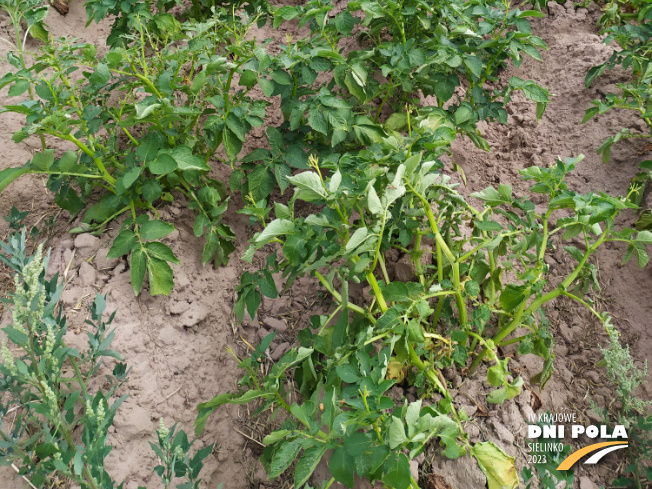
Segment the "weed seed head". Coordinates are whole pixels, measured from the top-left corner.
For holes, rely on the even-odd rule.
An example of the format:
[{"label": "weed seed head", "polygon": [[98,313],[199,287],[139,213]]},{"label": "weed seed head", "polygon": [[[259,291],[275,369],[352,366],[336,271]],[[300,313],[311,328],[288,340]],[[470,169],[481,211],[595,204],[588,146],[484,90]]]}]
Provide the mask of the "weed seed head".
[{"label": "weed seed head", "polygon": [[0,352],[4,366],[9,370],[12,375],[15,375],[17,371],[14,361],[13,355],[9,349],[6,344],[6,340],[3,339],[0,348]]}]

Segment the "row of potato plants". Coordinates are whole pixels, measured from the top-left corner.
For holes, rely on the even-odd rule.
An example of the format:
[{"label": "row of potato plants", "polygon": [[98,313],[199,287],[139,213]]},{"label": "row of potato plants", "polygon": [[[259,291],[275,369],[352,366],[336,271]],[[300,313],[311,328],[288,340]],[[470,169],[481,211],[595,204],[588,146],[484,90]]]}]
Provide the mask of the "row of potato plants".
[{"label": "row of potato plants", "polygon": [[[652,5],[647,5],[632,13],[634,19],[629,22],[622,22],[622,17],[617,15],[613,21],[616,25],[605,26],[603,30],[605,44],[617,44],[620,48],[614,51],[607,61],[592,68],[586,75],[585,83],[587,88],[606,71],[618,67],[631,76],[626,82],[615,84],[621,93],[610,93],[605,95],[604,99],[595,100],[592,107],[588,109],[582,122],[586,122],[594,117],[614,109],[633,111],[644,123],[646,129],[643,133],[626,128],[607,138],[597,150],[606,164],[610,159],[613,145],[623,140],[642,138],[639,154],[643,155],[652,150],[652,55]],[[651,177],[652,159],[643,159],[638,164],[640,171],[634,177],[630,186],[632,190],[632,202],[640,206],[643,201],[646,189]],[[652,229],[652,210],[646,209],[635,224],[637,229]]]},{"label": "row of potato plants", "polygon": [[[548,168],[523,169],[522,176],[535,182],[530,191],[548,196],[548,207],[538,211],[530,200],[514,198],[508,184],[473,194],[485,204],[474,208],[456,191],[439,158],[458,134],[467,135],[482,148],[483,142],[473,123],[481,119],[501,119],[502,102],[496,89],[491,100],[482,96],[482,79],[471,76],[465,91],[442,93],[444,86],[435,82],[432,94],[418,78],[400,88],[435,95],[437,107],[404,107],[408,94],[396,100],[379,138],[354,126],[354,132],[367,149],[342,153],[318,146],[316,138],[304,137],[312,148],[307,171],[286,177],[294,193],[289,202],[269,204],[264,193],[252,197],[243,212],[262,227],[243,257],[250,262],[257,251],[272,243],[276,250],[267,256],[265,269],[243,275],[234,312],[241,321],[246,311],[253,319],[263,296],[278,297],[273,275],[281,273],[288,289],[295,277],[313,274],[332,297],[334,308],[297,334],[301,346],[285,354],[265,376],[258,366],[274,335],[268,336],[248,358],[237,358],[245,372],[238,392],[223,393],[198,406],[197,433],[201,432],[213,411],[223,404],[258,402],[258,413],[285,411],[283,425],[266,437],[263,461],[270,477],[277,477],[294,464],[294,486],[303,486],[326,453],[332,477],[322,487],[338,482],[352,488],[355,475],[396,488],[418,487],[408,463],[434,438],[442,444],[444,454],[452,459],[470,452],[488,478],[489,487],[516,487],[518,483],[513,459],[492,443],[470,443],[463,428],[465,413],[457,411],[440,371],[455,364],[465,373],[472,373],[484,358],[488,359],[487,379],[495,388],[486,401],[498,404],[519,394],[524,379],[511,377],[507,358],[499,357],[498,348],[517,343],[519,354],[534,353],[544,358],[544,370],[533,379],[543,387],[553,371],[554,344],[541,306],[562,295],[580,302],[607,325],[610,317],[595,310],[586,293],[597,286],[596,269],[588,259],[604,242],[626,241],[629,245],[625,261],[636,254],[641,267],[647,262],[646,248],[652,234],[614,227],[614,219],[621,210],[635,207],[625,199],[593,194],[580,195],[567,189],[564,178],[581,158],[560,161]],[[338,138],[327,112],[338,104],[323,87],[317,100],[309,96],[285,102],[286,128],[310,133],[320,126],[320,116],[326,119],[324,147]],[[362,92],[364,79],[353,65],[350,72],[334,70],[333,81],[350,92],[349,102],[367,103],[380,94],[367,118],[377,122],[393,86],[391,66],[379,64],[385,82]],[[366,5],[363,27],[392,36],[393,41],[403,35],[401,22],[394,21],[389,8]],[[548,284],[547,254],[567,240],[566,250],[578,264],[560,283]],[[410,257],[418,279],[412,283],[390,282],[385,256],[393,249]],[[404,382],[416,386],[425,398],[437,391],[444,400],[426,407],[421,401],[396,405],[386,393],[392,386]],[[329,33],[327,16],[311,24],[311,32],[327,43],[347,28],[335,15],[335,29]],[[276,160],[282,153],[268,132],[271,151],[257,150],[245,162]],[[365,304],[350,302],[348,291],[352,284],[366,283],[372,292]],[[378,46],[396,56],[429,42],[411,43],[407,36],[390,51],[379,37]],[[530,83],[524,92],[538,103],[539,117],[548,99],[545,91]],[[283,7],[283,18],[303,20],[301,7]],[[429,34],[419,31],[420,16],[416,12],[410,27],[422,39]],[[295,215],[295,202],[308,202],[313,210],[306,216],[305,204]],[[512,79],[504,91],[523,86],[528,82]],[[316,2],[305,6],[309,14],[317,17]],[[472,116],[471,125],[463,126],[467,106]],[[300,88],[303,77],[293,77],[291,86]],[[439,72],[430,72],[425,81],[437,80]],[[262,173],[258,164],[243,169]],[[522,21],[518,32],[530,31]],[[444,110],[444,104],[454,96],[453,104]],[[357,61],[357,52],[346,57]],[[362,8],[352,1],[348,7]]]},{"label": "row of potato plants", "polygon": [[[594,67],[588,72],[585,81],[587,88],[606,71],[618,67],[631,79],[616,85],[620,92],[606,94],[603,99],[594,101],[593,106],[586,111],[585,122],[612,109],[633,111],[644,123],[641,132],[625,128],[608,138],[597,150],[605,163],[610,161],[612,146],[620,141],[634,138],[641,143],[637,153],[643,155],[652,150],[652,64],[650,55],[652,51],[652,3],[635,0],[615,0],[605,4],[598,22],[601,26],[605,44],[617,44],[618,48],[605,63]],[[647,377],[647,361],[642,369],[636,366],[629,353],[629,347],[623,348],[619,343],[619,332],[609,325],[609,348],[601,348],[608,378],[614,385],[620,408],[613,414],[604,409],[604,419],[608,422],[611,418],[617,423],[627,425],[633,448],[628,452],[623,473],[611,483],[615,486],[641,488],[652,480],[652,471],[649,467],[649,461],[652,456],[652,440],[651,436],[652,418],[649,414],[650,401],[641,400],[634,393],[636,389]],[[638,164],[640,171],[631,179],[629,200],[638,206],[645,204],[635,226],[638,230],[652,230],[652,211],[649,207],[649,198],[644,200],[652,175],[652,159],[643,159]],[[594,406],[594,410],[600,411],[600,407]]]},{"label": "row of potato plants", "polygon": [[[309,152],[333,158],[405,129],[407,117],[401,107],[419,91],[436,96],[437,106],[416,108],[414,116],[435,130],[445,114],[455,114],[449,129],[469,136],[480,146],[488,148],[474,125],[480,119],[507,121],[504,106],[513,90],[522,90],[543,109],[549,96],[535,84],[515,78],[501,90],[486,88],[508,57],[519,63],[523,52],[537,57],[543,42],[531,33],[526,18],[530,13],[508,8],[509,4],[455,1],[436,7],[416,2],[402,11],[393,3],[375,5],[352,3],[332,21],[327,21],[332,4],[317,1],[300,8],[284,7],[274,12],[274,24],[301,15],[301,23],[310,22],[312,35],[306,40],[289,40],[278,55],[272,55],[269,42],[258,43],[249,33],[265,17],[260,9],[239,15],[229,8],[213,8],[205,19],[181,22],[169,13],[144,15],[150,4],[136,1],[108,39],[115,45],[99,61],[95,45],[51,37],[30,65],[24,53],[24,36],[16,30],[16,50],[7,59],[17,69],[0,79],[0,87],[9,86],[9,97],[29,96],[3,110],[25,116],[26,125],[12,137],[17,142],[38,134],[44,147],[27,164],[0,172],[0,190],[24,174],[45,174],[58,204],[74,216],[84,214],[79,231],[101,232],[107,224],[125,213],[128,217],[110,252],[112,257],[129,255],[134,293],[139,294],[147,274],[151,294],[169,294],[174,284],[170,264],[179,261],[161,239],[174,230],[173,225],[158,218],[156,206],[184,195],[190,208],[196,211],[195,235],[206,237],[202,263],[225,264],[234,248],[234,234],[221,220],[229,202],[225,185],[209,176],[210,163],[222,160],[235,168],[248,132],[264,123],[266,106],[279,94],[286,123],[266,131],[271,151],[258,150],[244,157],[231,179],[231,187],[258,201],[268,197],[276,186],[285,191],[292,169],[306,169]],[[36,0],[5,0],[4,5],[18,25],[25,18],[31,30],[42,23],[46,11],[34,18]],[[359,27],[364,27],[364,48],[344,53],[340,45]],[[69,143],[73,149],[55,158],[54,150],[47,147],[46,137]],[[91,1],[86,8],[96,17],[105,11]],[[252,98],[251,91],[259,86],[265,97]],[[432,35],[426,36],[435,18],[440,21]],[[157,8],[171,8],[176,2],[158,2]],[[468,90],[454,94],[463,79]],[[360,11],[365,15],[364,23],[350,13]],[[321,72],[330,77],[327,83],[316,80]],[[386,103],[393,113],[380,119]],[[383,35],[390,34],[393,42],[380,42]],[[85,205],[91,195],[94,205]]]},{"label": "row of potato plants", "polygon": [[[320,460],[328,452],[332,479],[352,487],[354,474],[397,488],[417,487],[408,465],[436,437],[450,458],[472,453],[493,488],[519,485],[513,459],[492,443],[470,443],[463,429],[465,413],[456,409],[440,370],[455,364],[466,375],[486,360],[488,382],[495,387],[486,400],[498,404],[519,394],[523,379],[513,379],[498,348],[517,343],[519,352],[543,356],[545,367],[536,380],[543,386],[553,372],[554,344],[541,306],[561,295],[576,299],[604,322],[607,316],[595,310],[587,294],[596,283],[596,270],[589,259],[604,242],[623,241],[642,267],[652,233],[614,228],[614,217],[633,203],[601,194],[576,195],[563,181],[580,158],[521,171],[534,184],[530,191],[547,196],[547,208],[514,197],[508,184],[475,193],[482,205],[474,206],[458,193],[441,160],[459,134],[488,149],[476,125],[481,120],[507,122],[506,104],[517,89],[536,103],[539,118],[550,98],[546,89],[516,76],[501,84],[497,75],[510,62],[518,67],[524,54],[539,60],[544,41],[532,34],[528,18],[541,13],[513,8],[508,0],[380,1],[348,2],[340,12],[329,1],[314,0],[302,6],[271,7],[265,2],[213,2],[209,8],[199,0],[177,18],[170,13],[178,2],[87,1],[88,22],[116,14],[107,54],[100,61],[93,45],[49,38],[33,64],[27,64],[22,37],[17,29],[17,52],[8,58],[16,69],[1,80],[11,96],[29,97],[4,109],[25,115],[26,126],[14,135],[16,142],[37,134],[44,148],[23,167],[0,171],[0,190],[25,173],[45,174],[58,204],[75,216],[83,213],[83,230],[97,232],[125,212],[128,216],[111,248],[110,257],[128,255],[134,292],[139,293],[148,274],[150,294],[168,294],[174,285],[170,263],[178,262],[171,249],[159,241],[175,228],[158,217],[157,207],[182,195],[196,213],[195,234],[206,238],[202,262],[223,265],[235,247],[233,232],[220,220],[228,205],[227,186],[210,177],[211,165],[222,160],[234,169],[228,186],[248,201],[242,212],[260,227],[243,259],[271,249],[264,269],[243,274],[235,309],[237,319],[255,315],[262,298],[279,296],[272,275],[282,273],[288,288],[299,275],[314,275],[334,300],[334,308],[298,334],[301,346],[287,352],[264,377],[258,366],[273,337],[266,337],[250,357],[238,360],[246,373],[239,392],[222,394],[198,407],[197,432],[202,430],[210,415],[220,404],[258,402],[260,414],[267,406],[287,411],[284,424],[265,439],[264,464],[270,476],[280,476],[295,460],[295,487],[306,485]],[[265,108],[279,96],[284,123],[266,127],[267,146],[240,157],[248,132],[266,122]],[[578,266],[561,282],[548,284],[549,266],[546,257],[562,240]],[[415,385],[424,397],[437,391],[444,399],[433,406],[417,402],[397,406],[386,394],[395,383]],[[310,30],[306,38],[259,42],[253,34],[268,21],[275,28],[288,21]],[[390,282],[386,256],[393,249],[410,257],[418,279],[411,283]],[[367,283],[373,293],[363,305],[349,301],[349,284]],[[4,0],[3,7],[25,17],[36,0]],[[75,148],[58,157],[46,145],[51,138],[67,141]],[[288,201],[270,201],[275,188],[294,191]]]}]

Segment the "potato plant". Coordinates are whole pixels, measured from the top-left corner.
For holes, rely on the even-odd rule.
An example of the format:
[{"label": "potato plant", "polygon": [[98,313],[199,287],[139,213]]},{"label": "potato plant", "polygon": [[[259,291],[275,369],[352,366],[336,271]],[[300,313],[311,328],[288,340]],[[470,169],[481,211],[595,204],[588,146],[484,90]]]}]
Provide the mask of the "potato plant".
[{"label": "potato plant", "polygon": [[[0,174],[0,190],[25,173],[48,175],[48,187],[56,194],[55,201],[73,216],[83,212],[83,225],[78,231],[101,232],[108,223],[125,213],[129,215],[111,249],[110,256],[129,255],[134,292],[138,295],[147,273],[151,295],[168,294],[173,286],[171,263],[179,263],[168,246],[159,241],[175,229],[158,218],[157,206],[183,196],[197,215],[194,226],[196,237],[205,236],[202,263],[225,264],[234,248],[232,230],[220,222],[228,204],[225,186],[209,176],[210,162],[221,159],[215,153],[222,148],[229,163],[235,162],[250,128],[263,124],[266,102],[252,99],[249,94],[256,82],[260,65],[255,56],[254,41],[245,39],[255,18],[241,18],[220,10],[208,22],[179,24],[176,20],[169,25],[169,32],[156,38],[143,23],[131,37],[130,47],[114,47],[98,62],[94,46],[62,39],[47,43],[32,66],[26,68],[14,57],[9,59],[18,71],[3,76],[0,86],[9,86],[9,95],[17,97],[33,90],[37,97],[6,106],[4,111],[25,115],[25,126],[14,134],[14,141],[19,142],[32,135],[48,136],[70,143],[74,148],[56,159],[53,149],[44,149],[22,167],[3,170]],[[96,203],[86,209],[86,202],[91,195]]]},{"label": "potato plant", "polygon": [[652,18],[652,5],[644,0],[610,0],[605,2],[601,9],[603,13],[597,22],[604,27],[610,27],[614,25],[622,25],[626,23],[638,20],[639,22],[644,18],[648,19]]},{"label": "potato plant", "polygon": [[[593,106],[586,111],[583,123],[598,115],[613,109],[630,110],[637,113],[647,127],[647,133],[632,132],[628,127],[607,138],[597,151],[602,157],[603,164],[610,160],[612,147],[619,141],[634,138],[642,138],[643,153],[647,150],[652,142],[652,64],[650,57],[652,50],[652,10],[648,9],[640,12],[638,16],[640,24],[628,24],[613,26],[604,31],[608,34],[604,41],[605,45],[616,42],[622,49],[613,53],[607,62],[594,67],[587,73],[585,83],[588,88],[593,81],[607,70],[611,70],[618,66],[627,71],[631,70],[632,78],[628,82],[617,84],[621,94],[607,94],[604,100],[593,101]],[[632,202],[639,206],[642,202],[645,190],[650,177],[649,172],[652,168],[652,160],[644,160],[639,163],[640,172],[634,177],[630,186],[632,190]],[[652,229],[652,221],[649,208],[641,216],[636,224],[637,229]]]},{"label": "potato plant", "polygon": [[[590,193],[582,195],[568,189],[564,179],[582,157],[557,162],[548,168],[531,167],[520,171],[524,179],[534,182],[529,191],[544,195],[548,204],[537,207],[529,200],[515,198],[508,184],[472,194],[482,205],[473,206],[460,195],[438,159],[412,150],[411,141],[389,138],[382,144],[356,154],[344,154],[336,164],[310,157],[311,170],[287,178],[295,191],[287,206],[278,202],[265,210],[254,204],[244,211],[262,224],[243,259],[250,261],[258,250],[273,243],[276,248],[260,271],[243,275],[234,312],[241,321],[246,311],[253,319],[263,295],[273,298],[278,294],[271,274],[280,273],[290,285],[295,278],[309,274],[317,278],[335,303],[328,315],[314,317],[310,327],[299,332],[300,347],[287,353],[266,376],[256,367],[271,338],[267,338],[251,358],[241,360],[240,366],[246,370],[241,392],[222,394],[198,407],[198,433],[213,409],[222,404],[264,400],[259,412],[270,406],[288,411],[291,419],[264,440],[269,445],[263,458],[270,476],[278,476],[296,457],[295,486],[303,485],[325,451],[334,448],[329,468],[334,479],[352,488],[354,473],[399,489],[414,486],[407,460],[418,455],[430,438],[438,438],[451,459],[470,452],[485,470],[484,448],[470,445],[461,426],[465,414],[457,412],[440,370],[454,365],[470,375],[486,358],[488,383],[495,387],[486,400],[497,405],[521,393],[522,378],[511,379],[507,359],[500,356],[498,348],[516,344],[520,354],[532,353],[544,357],[544,369],[535,378],[543,387],[553,371],[554,344],[542,306],[562,295],[584,305],[603,322],[606,317],[596,311],[586,293],[597,286],[595,267],[590,258],[604,242],[627,241],[626,261],[636,254],[639,266],[647,264],[646,246],[652,243],[652,233],[615,228],[614,219],[622,210],[635,207],[625,199]],[[412,405],[396,406],[385,393],[393,385],[405,381],[420,388],[421,393],[438,392],[444,399],[433,406]],[[549,283],[548,253],[561,245],[577,261],[576,267],[559,283]],[[396,251],[410,258],[416,277],[411,283],[391,281],[387,256]],[[515,488],[510,459],[494,446],[491,454],[504,465],[502,485]],[[365,303],[356,303],[348,296],[351,285],[365,283],[370,291]],[[294,207],[299,200],[315,206],[315,213],[298,215]],[[297,390],[305,401],[292,403]]]},{"label": "potato plant", "polygon": [[[76,484],[83,489],[113,489],[119,486],[105,470],[105,460],[112,448],[107,442],[109,429],[119,407],[127,396],[115,398],[119,389],[127,380],[129,370],[118,352],[110,348],[115,332],[108,329],[114,318],[115,312],[104,321],[105,298],[98,294],[91,308],[87,350],[81,351],[67,346],[64,339],[67,331],[66,318],[58,304],[64,287],[57,274],[49,281],[44,278],[48,260],[43,254],[42,244],[32,257],[27,255],[25,234],[12,234],[8,243],[1,243],[3,251],[0,260],[13,271],[15,290],[10,299],[3,299],[11,311],[11,323],[3,329],[9,341],[3,339],[0,349],[0,388],[3,394],[0,404],[0,417],[6,420],[0,424],[0,464],[16,466],[19,475],[24,476],[36,487],[50,487],[63,479]],[[184,431],[165,428],[161,419],[157,443],[150,443],[162,463],[153,470],[162,478],[166,489],[176,477],[187,481],[177,485],[178,489],[197,489],[200,481],[198,476],[205,458],[212,452],[212,444],[190,456],[190,444]],[[104,389],[91,388],[90,381],[102,371],[106,371]],[[118,360],[111,371],[102,365],[109,357]],[[13,423],[6,422],[10,412],[15,412]]]},{"label": "potato plant", "polygon": [[[489,149],[475,125],[480,119],[507,122],[506,106],[513,91],[523,91],[526,97],[537,103],[537,116],[541,116],[549,99],[548,91],[533,82],[514,77],[501,89],[490,88],[497,80],[498,71],[510,60],[517,67],[525,54],[541,61],[539,49],[546,49],[545,42],[532,34],[528,17],[543,15],[535,11],[521,11],[506,2],[463,2],[448,0],[440,4],[420,2],[349,2],[345,10],[329,18],[334,7],[330,0],[313,0],[302,6],[282,6],[274,11],[273,27],[290,20],[310,27],[310,35],[300,39],[289,37],[280,45],[281,53],[273,58],[265,55],[258,60],[269,67],[268,73],[257,81],[266,97],[280,96],[284,122],[278,129],[267,134],[271,152],[258,148],[246,156],[240,169],[232,176],[231,187],[251,196],[255,201],[268,197],[277,184],[283,192],[288,185],[287,178],[293,168],[306,169],[307,151],[318,155],[323,160],[382,141],[387,135],[407,132],[409,112],[424,126],[435,131],[444,115],[456,132],[468,136],[480,147]],[[418,94],[434,97],[434,104],[430,106],[419,103]]]},{"label": "potato plant", "polygon": [[[170,29],[178,27],[177,18],[169,13],[172,8],[184,6],[180,0],[153,0],[124,2],[117,0],[86,0],[85,5],[87,21],[87,27],[93,22],[98,23],[109,16],[113,19],[110,33],[106,41],[109,46],[126,46],[133,42],[132,33],[140,29],[141,24],[145,24],[154,37],[164,37]],[[182,11],[179,17],[186,18],[192,18],[198,21],[204,21],[210,18],[214,8],[226,7],[229,13],[243,9],[248,15],[257,17],[259,26],[263,26],[267,18],[268,6],[266,0],[255,0],[247,2],[241,0],[235,1],[209,0],[192,0],[190,7]]]}]

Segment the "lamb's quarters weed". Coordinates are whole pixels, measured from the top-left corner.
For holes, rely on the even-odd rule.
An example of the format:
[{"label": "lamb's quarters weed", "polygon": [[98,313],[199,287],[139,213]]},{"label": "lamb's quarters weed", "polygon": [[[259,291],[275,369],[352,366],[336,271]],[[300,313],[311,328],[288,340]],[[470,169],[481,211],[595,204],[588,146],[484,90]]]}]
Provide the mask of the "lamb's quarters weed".
[{"label": "lamb's quarters weed", "polygon": [[[112,448],[107,442],[108,432],[118,409],[127,396],[116,398],[119,389],[127,382],[129,370],[118,352],[110,348],[115,332],[108,329],[114,318],[115,312],[104,321],[105,298],[98,294],[91,308],[87,348],[82,351],[67,346],[64,339],[68,323],[59,302],[64,285],[56,274],[50,281],[45,279],[48,258],[40,246],[33,256],[27,255],[25,231],[10,236],[8,243],[1,243],[0,260],[12,270],[15,288],[14,293],[3,300],[11,313],[11,323],[3,329],[7,337],[0,346],[0,389],[3,393],[0,409],[0,419],[13,412],[12,422],[0,423],[0,465],[11,465],[35,487],[49,487],[62,479],[78,484],[83,489],[110,489],[121,488],[105,470],[105,460]],[[203,460],[212,453],[212,444],[190,455],[191,444],[185,432],[165,428],[161,419],[157,443],[149,443],[159,458],[159,465],[153,469],[161,478],[167,489],[177,477],[186,481],[176,486],[181,489],[198,489]],[[90,383],[107,361],[115,362],[101,389],[92,388]]]}]

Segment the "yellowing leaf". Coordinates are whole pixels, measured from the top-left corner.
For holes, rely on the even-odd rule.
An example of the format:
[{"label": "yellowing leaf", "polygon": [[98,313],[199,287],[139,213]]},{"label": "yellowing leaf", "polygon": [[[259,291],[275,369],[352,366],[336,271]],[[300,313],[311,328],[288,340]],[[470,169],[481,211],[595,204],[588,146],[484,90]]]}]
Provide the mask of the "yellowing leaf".
[{"label": "yellowing leaf", "polygon": [[406,374],[406,370],[402,362],[396,361],[389,361],[387,368],[386,378],[392,380],[396,379],[397,383],[402,382],[405,378]]},{"label": "yellowing leaf", "polygon": [[476,459],[480,468],[487,478],[488,484],[488,489],[513,489],[518,487],[519,482],[513,457],[507,455],[497,446],[491,442],[481,442],[474,445],[471,450],[472,454]]}]

